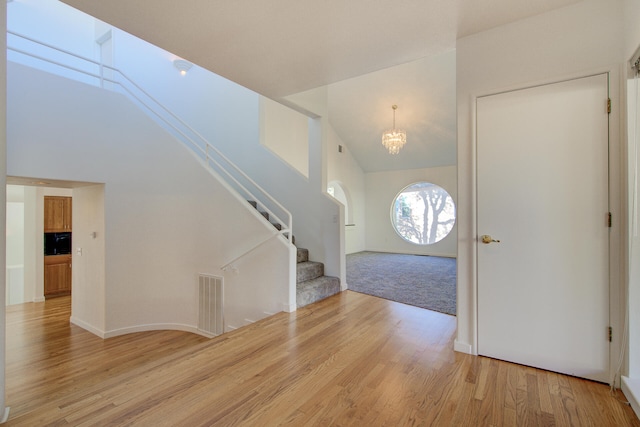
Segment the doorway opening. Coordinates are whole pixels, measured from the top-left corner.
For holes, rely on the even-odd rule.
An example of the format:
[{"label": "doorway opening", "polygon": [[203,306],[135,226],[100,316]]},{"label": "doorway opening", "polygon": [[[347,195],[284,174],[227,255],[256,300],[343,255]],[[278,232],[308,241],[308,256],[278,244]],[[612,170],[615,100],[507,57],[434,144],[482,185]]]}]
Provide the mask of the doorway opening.
[{"label": "doorway opening", "polygon": [[429,182],[416,182],[402,188],[395,196],[390,196],[390,215],[385,226],[394,228],[395,234],[392,238],[400,239],[409,247],[405,253],[393,253],[370,251],[346,251],[346,268],[348,288],[351,290],[455,316],[457,298],[456,261],[455,257],[446,257],[422,255],[412,253],[412,248],[419,246],[434,245],[446,238],[455,226],[455,206],[452,198],[446,190],[439,186]]},{"label": "doorway opening", "polygon": [[[92,309],[97,300],[104,300],[104,295],[97,294],[96,289],[104,289],[104,245],[104,184],[15,177],[7,177],[7,279],[7,305],[40,302],[45,301],[45,277],[47,273],[45,250],[45,197],[72,198],[73,203],[68,206],[73,210],[69,217],[70,223],[65,225],[69,230],[58,234],[73,233],[71,243],[65,254],[69,259],[69,263],[64,265],[65,272],[69,274],[72,305],[71,318],[76,311],[82,312]],[[54,270],[63,268],[54,266]],[[57,292],[61,295],[68,292]]]}]

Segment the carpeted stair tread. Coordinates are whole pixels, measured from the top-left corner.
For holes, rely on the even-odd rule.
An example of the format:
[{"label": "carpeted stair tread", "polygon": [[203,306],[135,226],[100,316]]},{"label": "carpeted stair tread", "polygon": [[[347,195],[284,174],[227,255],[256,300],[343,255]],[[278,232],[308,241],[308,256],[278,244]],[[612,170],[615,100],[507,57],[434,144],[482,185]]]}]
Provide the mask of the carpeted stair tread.
[{"label": "carpeted stair tread", "polygon": [[308,249],[301,248],[297,248],[297,263],[299,263],[304,262],[309,260],[309,253]]},{"label": "carpeted stair tread", "polygon": [[304,261],[297,264],[296,269],[296,283],[299,283],[307,281],[318,278],[324,275],[324,264],[319,262],[308,261]]},{"label": "carpeted stair tread", "polygon": [[[298,308],[325,298],[334,294],[340,292],[340,279],[335,277],[324,276],[324,263],[309,261],[309,250],[302,248],[297,248],[296,281],[296,298]],[[277,229],[282,230],[281,224],[271,221],[268,212],[259,209],[257,201],[247,200],[251,206],[259,211],[261,215]],[[291,243],[295,245],[295,236],[291,235]],[[288,237],[290,233],[286,232],[284,236]]]},{"label": "carpeted stair tread", "polygon": [[296,295],[296,301],[297,307],[302,307],[340,292],[340,281],[338,277],[325,276],[324,276],[298,283],[296,286],[297,290]]},{"label": "carpeted stair tread", "polygon": [[[258,210],[260,214],[268,221],[270,222],[272,226],[278,230],[282,230],[282,225],[279,223],[274,222],[270,220],[270,216],[268,212],[264,211],[258,209],[258,205],[256,201],[248,200],[247,200],[250,205],[254,208]],[[291,236],[293,237],[291,239],[293,244],[295,244],[295,236]],[[286,233],[287,238],[288,237],[288,233]]]}]

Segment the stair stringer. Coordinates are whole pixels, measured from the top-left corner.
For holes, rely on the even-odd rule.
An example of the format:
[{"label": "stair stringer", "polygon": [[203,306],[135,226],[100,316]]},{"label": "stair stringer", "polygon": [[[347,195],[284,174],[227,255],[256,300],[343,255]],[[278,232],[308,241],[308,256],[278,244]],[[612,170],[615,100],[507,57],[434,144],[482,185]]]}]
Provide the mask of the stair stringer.
[{"label": "stair stringer", "polygon": [[283,234],[292,232],[286,229],[278,230],[274,226],[260,211],[246,200],[224,179],[199,156],[192,150],[181,144],[202,166],[246,209],[250,212],[253,217],[270,233],[267,236],[252,242],[247,242],[243,249],[238,251],[238,254],[229,257],[229,261],[222,266],[221,269],[234,271],[234,266],[238,260],[251,252],[271,238],[276,238],[287,248],[288,254],[288,295],[285,301],[282,302],[282,310],[288,312],[292,312],[296,310],[296,258],[297,250],[294,244],[291,242],[292,238],[288,238]]},{"label": "stair stringer", "polygon": [[323,133],[325,118],[309,118],[309,178],[305,177],[268,149],[259,144],[258,97],[255,97],[255,104],[246,108],[255,108],[256,121],[253,125],[253,133],[249,132],[250,124],[245,125],[246,137],[233,141],[233,147],[221,138],[212,138],[220,143],[219,150],[269,193],[273,195],[291,214],[294,219],[292,228],[297,242],[309,249],[315,259],[324,264],[328,275],[340,277],[342,283],[347,283],[344,279],[344,226],[339,203],[327,194],[321,180]]},{"label": "stair stringer", "polygon": [[[197,273],[217,273],[227,257],[225,243],[232,249],[242,249],[272,235],[273,229],[255,212],[244,212],[248,204],[211,172],[207,173],[190,160],[194,154],[182,145],[176,146],[171,138],[121,95],[16,64],[9,64],[11,125],[7,142],[12,175],[105,184],[104,206],[105,233],[98,233],[98,239],[108,236],[105,252],[105,281],[101,287],[91,281],[94,308],[85,310],[77,319],[107,334],[120,334],[140,330],[166,329],[169,324],[186,330],[196,324],[195,289],[191,281]],[[292,273],[294,266],[291,245],[277,234],[268,249],[283,253],[277,253],[280,282],[274,281],[279,296],[256,316],[237,316],[254,319],[279,311],[295,309]],[[252,222],[239,240],[236,233],[242,233],[243,223],[238,223],[239,230],[235,231],[215,223],[219,213],[229,209],[219,209],[210,195],[220,195],[220,206],[232,205],[242,219]],[[251,280],[245,280],[249,269],[244,268],[237,279],[233,273],[224,275],[229,284],[240,283],[249,291],[260,284],[260,271],[251,271]],[[172,235],[171,244],[183,250],[178,256],[170,250],[158,250],[157,237]],[[154,301],[155,310],[145,310],[141,317],[137,301]],[[214,185],[218,193],[209,191],[207,176],[221,185]],[[34,113],[40,118],[40,127],[29,126]],[[111,112],[117,115],[120,126],[112,126]],[[97,312],[104,313],[99,322],[90,316]],[[259,258],[261,253],[248,255],[243,261]],[[193,216],[189,215],[187,207],[193,207]],[[214,222],[211,228],[207,226],[209,218]],[[154,162],[148,161],[152,152]],[[185,187],[184,181],[194,185]],[[88,262],[88,256],[80,260]]]}]

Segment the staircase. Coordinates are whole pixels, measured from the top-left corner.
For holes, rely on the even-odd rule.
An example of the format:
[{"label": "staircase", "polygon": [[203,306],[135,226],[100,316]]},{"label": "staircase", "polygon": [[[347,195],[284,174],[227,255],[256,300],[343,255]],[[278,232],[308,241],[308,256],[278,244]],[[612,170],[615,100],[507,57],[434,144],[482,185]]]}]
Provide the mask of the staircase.
[{"label": "staircase", "polygon": [[[296,281],[296,304],[298,308],[302,307],[323,299],[340,292],[340,278],[329,276],[324,276],[324,264],[319,262],[309,261],[309,249],[297,248]],[[272,226],[279,230],[281,229],[281,225],[270,221],[268,213],[260,210],[256,201],[249,201],[250,204],[259,211],[264,218],[272,224]],[[295,246],[295,236],[291,236],[291,241]]]},{"label": "staircase", "polygon": [[298,308],[302,307],[340,292],[340,281],[338,277],[324,276],[324,264],[317,262],[309,261],[309,253],[307,249],[297,248],[296,283],[296,304]]}]

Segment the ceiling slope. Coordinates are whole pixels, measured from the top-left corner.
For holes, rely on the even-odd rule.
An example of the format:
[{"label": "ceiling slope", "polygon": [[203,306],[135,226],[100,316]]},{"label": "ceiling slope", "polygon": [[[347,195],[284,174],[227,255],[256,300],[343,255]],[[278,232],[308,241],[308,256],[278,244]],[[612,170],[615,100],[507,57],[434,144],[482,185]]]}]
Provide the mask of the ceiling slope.
[{"label": "ceiling slope", "polygon": [[67,4],[257,92],[274,99],[416,60],[455,48],[456,38],[574,3],[579,0],[405,0],[307,0],[237,1],[217,0],[62,0]]}]

